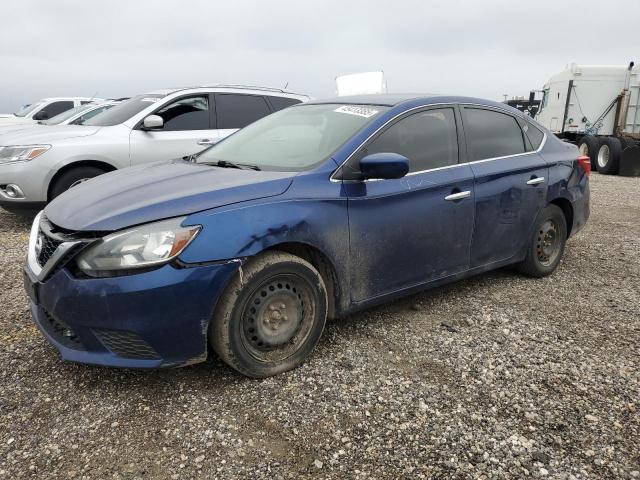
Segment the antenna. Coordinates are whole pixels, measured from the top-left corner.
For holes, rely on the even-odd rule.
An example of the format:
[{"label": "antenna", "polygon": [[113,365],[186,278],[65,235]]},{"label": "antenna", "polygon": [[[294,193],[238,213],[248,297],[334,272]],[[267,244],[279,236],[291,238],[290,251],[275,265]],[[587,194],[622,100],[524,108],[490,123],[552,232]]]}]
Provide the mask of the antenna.
[{"label": "antenna", "polygon": [[283,90],[286,90],[288,86],[289,82],[288,81],[285,83],[285,87],[284,85]]}]

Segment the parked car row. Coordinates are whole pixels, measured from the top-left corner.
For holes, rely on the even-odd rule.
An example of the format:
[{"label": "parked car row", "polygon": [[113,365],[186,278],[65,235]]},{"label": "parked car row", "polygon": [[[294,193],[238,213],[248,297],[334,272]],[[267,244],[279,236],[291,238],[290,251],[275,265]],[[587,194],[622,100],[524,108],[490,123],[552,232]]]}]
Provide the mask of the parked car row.
[{"label": "parked car row", "polygon": [[[213,85],[204,87],[162,90],[139,95],[117,104],[111,104],[100,113],[78,122],[62,122],[46,128],[26,128],[0,133],[0,206],[12,211],[40,208],[66,190],[86,180],[110,171],[143,163],[175,159],[194,154],[256,120],[288,106],[309,100],[308,96],[291,93],[282,90],[234,85]],[[94,108],[107,107],[98,103]]]},{"label": "parked car row", "polygon": [[0,125],[0,136],[10,133],[28,129],[32,129],[37,126],[62,125],[81,125],[89,119],[116,105],[120,101],[96,101],[87,103],[74,107],[46,120],[40,120],[35,123],[17,123]]},{"label": "parked car row", "polygon": [[[311,101],[306,97],[273,90],[219,86],[148,93],[119,104],[80,125],[50,126],[45,132],[16,134],[17,144],[1,150],[0,180],[20,187],[22,197],[7,203],[53,201],[33,220],[24,279],[32,316],[45,337],[69,360],[102,365],[149,368],[187,365],[207,359],[209,345],[223,361],[245,375],[261,378],[291,369],[303,363],[318,343],[326,321],[395,298],[503,266],[514,265],[525,274],[538,277],[551,274],[560,262],[567,238],[583,228],[589,216],[589,162],[575,146],[561,141],[533,120],[503,104],[473,98],[405,95],[370,95]],[[117,170],[86,181],[107,170]]]},{"label": "parked car row", "polygon": [[37,121],[49,119],[66,111],[79,106],[103,100],[101,99],[81,97],[57,97],[53,98],[46,98],[25,106],[21,108],[13,114],[0,114],[0,126],[5,125],[37,123]]}]

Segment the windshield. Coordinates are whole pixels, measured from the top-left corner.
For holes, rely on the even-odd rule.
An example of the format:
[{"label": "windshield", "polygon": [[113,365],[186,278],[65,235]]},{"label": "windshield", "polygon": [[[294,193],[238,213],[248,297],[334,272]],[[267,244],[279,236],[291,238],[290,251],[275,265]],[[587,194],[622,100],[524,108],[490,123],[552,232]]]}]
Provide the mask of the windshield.
[{"label": "windshield", "polygon": [[326,159],[359,130],[389,108],[380,106],[327,104],[319,105],[310,104],[287,108],[268,116],[244,128],[201,154],[197,159],[198,163],[224,161],[238,164],[258,166],[261,170],[288,171],[300,171],[310,169]]},{"label": "windshield", "polygon": [[82,105],[63,112],[47,120],[40,121],[41,124],[50,125],[55,125],[60,124],[66,120],[74,116],[96,106],[93,104],[88,104],[86,105]]},{"label": "windshield", "polygon": [[84,125],[99,126],[111,126],[120,124],[126,121],[130,118],[161,99],[164,95],[152,95],[148,94],[134,97],[117,105],[110,109],[84,122]]},{"label": "windshield", "polygon": [[44,102],[36,102],[36,103],[28,105],[21,107],[18,111],[13,114],[18,117],[23,117],[35,110],[44,105]]}]

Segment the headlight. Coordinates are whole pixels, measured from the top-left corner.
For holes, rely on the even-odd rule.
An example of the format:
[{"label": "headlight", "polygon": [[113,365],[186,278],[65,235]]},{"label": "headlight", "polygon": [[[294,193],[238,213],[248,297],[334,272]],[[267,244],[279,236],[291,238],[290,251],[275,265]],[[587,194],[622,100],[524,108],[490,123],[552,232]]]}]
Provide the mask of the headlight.
[{"label": "headlight", "polygon": [[28,145],[24,146],[0,146],[0,163],[5,163],[32,160],[43,154],[51,148],[51,145]]},{"label": "headlight", "polygon": [[92,276],[102,276],[108,272],[149,267],[166,263],[177,257],[195,237],[200,230],[201,226],[179,226],[186,217],[182,217],[159,222],[143,225],[105,236],[100,242],[81,253],[77,260],[78,267],[86,274]]}]

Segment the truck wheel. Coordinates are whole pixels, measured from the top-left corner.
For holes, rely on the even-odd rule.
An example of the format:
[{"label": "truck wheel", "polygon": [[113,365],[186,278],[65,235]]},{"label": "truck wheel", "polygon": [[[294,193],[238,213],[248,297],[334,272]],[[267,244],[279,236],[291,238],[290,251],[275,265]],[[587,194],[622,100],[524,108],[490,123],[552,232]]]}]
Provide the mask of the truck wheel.
[{"label": "truck wheel", "polygon": [[303,363],[317,344],[324,328],[327,315],[327,294],[323,278],[311,264],[301,258],[282,252],[272,251],[261,254],[244,265],[230,282],[221,297],[209,326],[209,341],[213,349],[224,362],[244,375],[255,378],[263,378],[293,369]]},{"label": "truck wheel", "polygon": [[84,166],[73,168],[65,172],[56,180],[51,189],[50,192],[49,200],[52,200],[67,190],[89,179],[107,173],[98,167]]},{"label": "truck wheel", "polygon": [[595,171],[597,170],[597,161],[596,163],[598,148],[599,150],[600,143],[596,137],[591,135],[585,135],[580,139],[578,144],[579,148],[580,155],[587,156],[590,158],[591,164],[591,169]]},{"label": "truck wheel", "polygon": [[534,277],[542,277],[550,275],[555,270],[561,259],[564,251],[567,235],[567,226],[565,217],[563,212],[557,205],[549,205],[541,211],[536,220],[534,232],[528,243],[525,258],[517,267],[522,273]]},{"label": "truck wheel", "polygon": [[621,143],[619,139],[614,137],[603,137],[600,147],[597,154],[597,171],[604,174],[617,174],[618,172],[619,165],[622,149]]},{"label": "truck wheel", "polygon": [[640,145],[636,146],[630,146],[623,150],[620,162],[618,174],[622,176],[631,176],[640,177]]}]

